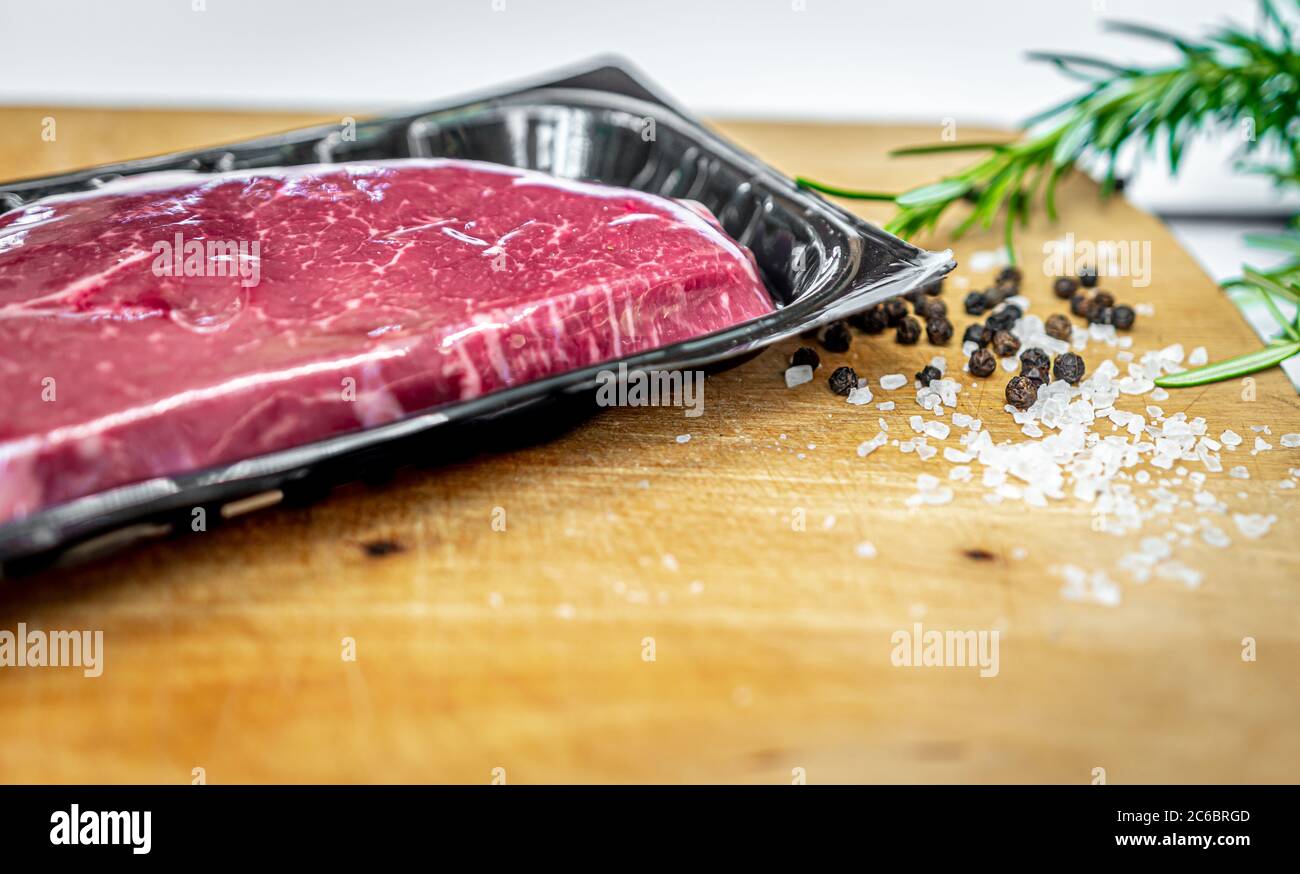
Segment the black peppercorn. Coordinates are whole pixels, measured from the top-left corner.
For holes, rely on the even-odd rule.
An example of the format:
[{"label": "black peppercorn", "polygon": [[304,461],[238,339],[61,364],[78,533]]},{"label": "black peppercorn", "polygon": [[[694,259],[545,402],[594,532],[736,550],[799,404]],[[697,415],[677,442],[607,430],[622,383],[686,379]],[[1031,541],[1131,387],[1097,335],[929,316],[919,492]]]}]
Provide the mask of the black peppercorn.
[{"label": "black peppercorn", "polygon": [[1054,314],[1046,320],[1044,328],[1045,332],[1050,336],[1056,339],[1064,341],[1069,341],[1072,335],[1072,324],[1067,316],[1060,314]]},{"label": "black peppercorn", "polygon": [[905,292],[901,297],[908,302],[913,304],[915,306],[925,295],[923,289],[919,287]]},{"label": "black peppercorn", "polygon": [[1050,367],[1051,362],[1049,357],[1045,351],[1037,347],[1031,347],[1024,350],[1020,355],[1021,369],[1023,373],[1032,368],[1036,368],[1046,373]]},{"label": "black peppercorn", "polygon": [[1006,401],[1018,409],[1025,410],[1032,406],[1037,398],[1039,385],[1033,380],[1025,376],[1015,376],[1007,384],[1005,391]]},{"label": "black peppercorn", "polygon": [[1019,285],[1023,278],[1023,274],[1021,270],[1014,266],[1007,266],[1000,271],[995,278],[995,282],[999,284],[1005,283]]},{"label": "black peppercorn", "polygon": [[1098,274],[1095,267],[1090,266],[1086,266],[1079,269],[1078,277],[1081,284],[1084,288],[1093,288],[1097,285],[1098,279]]},{"label": "black peppercorn", "polygon": [[840,395],[847,395],[854,389],[858,387],[858,378],[855,371],[851,367],[841,366],[832,373],[828,380],[829,386],[834,393]]},{"label": "black peppercorn", "polygon": [[946,345],[952,338],[954,331],[951,321],[944,315],[936,316],[932,315],[926,322],[926,331],[929,342],[935,345]]},{"label": "black peppercorn", "polygon": [[890,298],[882,303],[881,306],[886,317],[886,323],[887,327],[897,327],[900,322],[908,315],[906,307],[903,301],[897,298]]},{"label": "black peppercorn", "polygon": [[1089,313],[1089,321],[1095,324],[1108,325],[1112,324],[1114,308],[1110,307],[1104,307],[1095,309]]},{"label": "black peppercorn", "polygon": [[790,363],[792,367],[807,365],[813,368],[814,370],[820,367],[820,358],[817,352],[813,349],[809,347],[799,347],[794,353],[791,358]]},{"label": "black peppercorn", "polygon": [[855,328],[868,334],[879,334],[886,328],[886,316],[881,306],[878,304],[863,312],[848,317],[848,322]]},{"label": "black peppercorn", "polygon": [[1053,370],[1055,377],[1076,386],[1084,376],[1086,368],[1085,363],[1082,357],[1072,352],[1066,352],[1056,357]]},{"label": "black peppercorn", "polygon": [[1135,320],[1136,314],[1133,308],[1127,305],[1118,305],[1113,308],[1112,317],[1112,323],[1116,329],[1127,331],[1132,328]]},{"label": "black peppercorn", "polygon": [[1050,371],[1046,368],[1032,367],[1022,371],[1021,375],[1027,378],[1040,387],[1045,384],[1051,381],[1050,376]]},{"label": "black peppercorn", "polygon": [[821,331],[818,337],[819,342],[827,351],[835,353],[848,351],[852,340],[852,336],[846,324],[841,321],[836,321],[825,326]]},{"label": "black peppercorn", "polygon": [[963,343],[968,342],[974,342],[980,347],[985,347],[991,342],[994,332],[985,325],[978,323],[973,323],[966,328],[963,338]]},{"label": "black peppercorn", "polygon": [[977,316],[982,315],[989,307],[989,303],[987,298],[982,292],[971,292],[964,298],[964,308],[966,313],[970,315]]},{"label": "black peppercorn", "polygon": [[1018,306],[1007,304],[987,318],[987,324],[995,331],[1011,329],[1023,314]]},{"label": "black peppercorn", "polygon": [[1083,293],[1076,293],[1070,300],[1070,309],[1072,314],[1078,317],[1086,317],[1089,298],[1087,294]]},{"label": "black peppercorn", "polygon": [[923,293],[930,296],[937,296],[943,293],[943,278],[940,278],[922,287]]},{"label": "black peppercorn", "polygon": [[969,369],[972,374],[981,378],[987,377],[993,373],[997,365],[997,360],[991,352],[981,347],[973,352],[969,360]]},{"label": "black peppercorn", "polygon": [[1078,281],[1071,277],[1061,277],[1056,279],[1053,287],[1053,291],[1056,297],[1065,300],[1070,299],[1076,292],[1078,288]]},{"label": "black peppercorn", "polygon": [[1006,330],[999,330],[994,335],[992,342],[992,346],[993,350],[998,356],[1003,358],[1013,356],[1020,350],[1021,344],[1018,338]]},{"label": "black peppercorn", "polygon": [[923,369],[915,374],[916,379],[920,382],[922,386],[929,386],[933,380],[940,379],[942,374],[938,369],[932,365],[926,365]]},{"label": "black peppercorn", "polygon": [[1005,284],[988,288],[983,292],[988,303],[988,308],[993,308],[1018,292],[1018,289]]},{"label": "black peppercorn", "polygon": [[921,324],[915,319],[910,316],[906,316],[898,323],[896,331],[896,339],[899,344],[910,345],[917,343],[921,334]]},{"label": "black peppercorn", "polygon": [[1098,290],[1092,293],[1089,297],[1085,306],[1085,317],[1091,322],[1097,322],[1096,314],[1103,310],[1110,309],[1115,305],[1115,301],[1112,295],[1107,292]]}]

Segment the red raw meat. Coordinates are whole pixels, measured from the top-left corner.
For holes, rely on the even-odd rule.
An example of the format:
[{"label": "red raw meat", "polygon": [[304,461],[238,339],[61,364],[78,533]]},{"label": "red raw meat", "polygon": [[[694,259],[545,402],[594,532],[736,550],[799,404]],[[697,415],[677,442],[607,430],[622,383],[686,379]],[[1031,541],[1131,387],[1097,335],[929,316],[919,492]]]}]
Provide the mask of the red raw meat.
[{"label": "red raw meat", "polygon": [[[115,486],[238,460],[394,420],[413,412],[724,329],[774,310],[749,252],[728,237],[706,211],[632,190],[578,183],[490,164],[447,160],[402,160],[217,174],[157,174],[122,180],[93,193],[48,198],[0,217],[0,522]],[[205,249],[199,261],[185,260],[186,247]]]}]

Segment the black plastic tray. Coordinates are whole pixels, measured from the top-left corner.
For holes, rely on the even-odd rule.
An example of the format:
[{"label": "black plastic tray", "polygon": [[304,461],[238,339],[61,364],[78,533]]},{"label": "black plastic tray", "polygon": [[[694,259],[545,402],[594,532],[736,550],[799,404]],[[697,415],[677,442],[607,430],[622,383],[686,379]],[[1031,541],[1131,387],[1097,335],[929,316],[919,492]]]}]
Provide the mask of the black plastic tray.
[{"label": "black plastic tray", "polygon": [[448,449],[466,429],[481,435],[484,425],[548,405],[580,406],[595,387],[598,373],[623,361],[630,368],[720,368],[738,363],[768,344],[939,278],[954,266],[948,253],[929,253],[888,234],[794,184],[792,180],[708,130],[620,60],[601,58],[552,78],[356,124],[355,137],[334,126],[314,127],[225,146],[125,162],[66,174],[0,185],[0,213],[49,195],[92,189],[118,177],[165,170],[220,171],[326,162],[424,156],[479,159],[700,201],[712,210],[730,234],[753,251],[778,309],[774,314],[713,334],[439,407],[396,422],[213,468],[156,478],[77,499],[0,526],[0,574],[10,574],[85,557],[141,539],[188,531],[193,508],[204,507],[209,523],[279,503],[316,499],[335,485]]}]

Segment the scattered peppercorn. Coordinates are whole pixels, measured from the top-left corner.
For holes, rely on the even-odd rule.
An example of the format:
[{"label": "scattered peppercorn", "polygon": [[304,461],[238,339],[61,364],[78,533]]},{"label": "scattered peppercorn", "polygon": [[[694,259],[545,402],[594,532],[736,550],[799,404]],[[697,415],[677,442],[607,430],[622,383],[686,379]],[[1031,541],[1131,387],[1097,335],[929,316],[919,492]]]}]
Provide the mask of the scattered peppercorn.
[{"label": "scattered peppercorn", "polygon": [[908,315],[906,307],[903,301],[897,298],[890,298],[881,304],[886,317],[886,323],[887,327],[897,327],[901,322]]},{"label": "scattered peppercorn", "polygon": [[1099,290],[1094,292],[1090,295],[1085,307],[1085,316],[1091,322],[1097,322],[1097,314],[1103,310],[1112,308],[1115,304],[1114,298],[1109,292]]},{"label": "scattered peppercorn", "polygon": [[1076,386],[1085,374],[1086,366],[1082,357],[1072,352],[1066,352],[1056,357],[1053,370],[1055,377]]},{"label": "scattered peppercorn", "polygon": [[982,378],[987,377],[993,373],[997,365],[997,358],[987,349],[981,348],[974,351],[970,357],[968,366],[971,373],[976,376]]},{"label": "scattered peppercorn", "polygon": [[1104,307],[1096,309],[1090,313],[1089,318],[1091,323],[1106,325],[1112,324],[1114,308],[1110,307]]},{"label": "scattered peppercorn", "polygon": [[1020,349],[1021,344],[1018,338],[1008,331],[1004,330],[998,330],[994,335],[992,342],[993,351],[1000,357],[1007,357],[1014,356]]},{"label": "scattered peppercorn", "polygon": [[1079,286],[1078,281],[1072,277],[1061,277],[1056,279],[1053,288],[1055,296],[1061,299],[1066,300],[1070,299],[1076,292]]},{"label": "scattered peppercorn", "polygon": [[1023,278],[1023,274],[1021,270],[1014,266],[1006,266],[996,275],[995,282],[999,284],[1007,283],[1019,285]]},{"label": "scattered peppercorn", "polygon": [[933,380],[940,379],[942,375],[938,368],[931,365],[926,365],[923,369],[915,374],[916,379],[920,382],[922,386],[929,386]]},{"label": "scattered peppercorn", "polygon": [[968,294],[964,300],[964,308],[966,313],[973,316],[978,316],[983,314],[989,307],[989,302],[987,298],[983,293],[976,291]]},{"label": "scattered peppercorn", "polygon": [[1007,285],[998,285],[987,289],[983,292],[988,303],[988,308],[992,308],[1003,302],[1009,297],[1017,293],[1017,289]]},{"label": "scattered peppercorn", "polygon": [[1093,288],[1097,285],[1098,279],[1098,274],[1095,267],[1085,266],[1079,270],[1078,277],[1081,285],[1085,288]]},{"label": "scattered peppercorn", "polygon": [[1062,341],[1069,341],[1072,335],[1073,327],[1068,317],[1062,314],[1054,314],[1045,321],[1044,330],[1049,336]]},{"label": "scattered peppercorn", "polygon": [[941,315],[937,316],[931,314],[926,323],[926,331],[929,342],[935,345],[946,345],[952,338],[954,331],[951,321],[945,316]]},{"label": "scattered peppercorn", "polygon": [[846,324],[842,321],[837,321],[829,324],[824,327],[818,337],[819,342],[827,351],[835,353],[847,351],[852,341],[852,336]]},{"label": "scattered peppercorn", "polygon": [[1070,300],[1070,309],[1072,314],[1078,317],[1086,317],[1088,302],[1088,296],[1084,293],[1076,293]]},{"label": "scattered peppercorn", "polygon": [[834,371],[829,378],[828,382],[831,389],[836,395],[847,395],[854,389],[858,387],[858,378],[855,371],[851,367],[841,366]]},{"label": "scattered peppercorn", "polygon": [[985,347],[991,342],[994,332],[985,325],[978,323],[973,323],[967,327],[963,337],[963,343],[970,342],[976,343],[980,347]]},{"label": "scattered peppercorn", "polygon": [[1119,305],[1113,308],[1112,317],[1112,323],[1116,329],[1126,331],[1131,329],[1135,321],[1136,314],[1133,308],[1127,305]]},{"label": "scattered peppercorn", "polygon": [[1037,347],[1031,347],[1022,351],[1019,357],[1020,359],[1022,373],[1032,368],[1037,368],[1045,373],[1049,370],[1051,362],[1049,357],[1045,351]]},{"label": "scattered peppercorn", "polygon": [[1021,375],[1027,378],[1040,387],[1045,384],[1051,381],[1050,376],[1050,371],[1046,368],[1031,367],[1026,370],[1022,371]]},{"label": "scattered peppercorn", "polygon": [[817,352],[813,349],[809,347],[799,347],[794,353],[791,358],[790,365],[794,367],[805,365],[811,366],[814,370],[820,368],[820,358]]},{"label": "scattered peppercorn", "polygon": [[987,318],[987,324],[995,331],[1010,330],[1023,314],[1019,307],[1008,303]]},{"label": "scattered peppercorn", "polygon": [[1015,376],[1006,384],[1005,396],[1008,403],[1020,410],[1028,409],[1036,401],[1039,385],[1026,376]]},{"label": "scattered peppercorn", "polygon": [[863,312],[858,313],[848,318],[849,323],[855,328],[868,334],[879,334],[886,328],[886,317],[881,306],[878,304]]},{"label": "scattered peppercorn", "polygon": [[942,294],[944,278],[940,278],[922,287],[923,293],[930,296],[937,296]]},{"label": "scattered peppercorn", "polygon": [[921,334],[921,325],[916,319],[910,316],[906,316],[897,324],[896,335],[896,341],[901,344],[908,345],[912,345],[918,342]]}]

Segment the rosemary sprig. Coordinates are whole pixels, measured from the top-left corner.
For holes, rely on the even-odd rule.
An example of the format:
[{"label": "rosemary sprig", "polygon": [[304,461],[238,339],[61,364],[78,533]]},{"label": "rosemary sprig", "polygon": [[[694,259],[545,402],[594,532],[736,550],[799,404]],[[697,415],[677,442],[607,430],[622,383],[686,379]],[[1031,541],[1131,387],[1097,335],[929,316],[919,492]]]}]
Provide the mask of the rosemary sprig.
[{"label": "rosemary sprig", "polygon": [[[957,238],[975,226],[988,229],[1001,220],[1009,260],[1015,264],[1014,230],[1025,223],[1038,199],[1049,219],[1056,220],[1055,194],[1059,182],[1082,165],[1102,167],[1102,196],[1109,196],[1116,188],[1118,162],[1123,151],[1135,143],[1149,152],[1163,150],[1175,175],[1192,136],[1212,126],[1241,131],[1240,164],[1267,143],[1275,147],[1281,163],[1253,170],[1270,174],[1280,187],[1300,183],[1300,51],[1289,25],[1270,0],[1260,0],[1261,25],[1253,32],[1229,24],[1197,41],[1144,25],[1112,22],[1108,30],[1160,41],[1179,52],[1178,63],[1158,68],[1129,67],[1085,55],[1045,53],[1031,56],[1089,84],[1081,94],[1026,121],[1026,134],[1011,142],[950,143],[904,148],[891,153],[897,156],[959,151],[987,152],[979,161],[944,179],[892,196],[876,192],[858,192],[800,178],[799,184],[840,197],[893,201],[898,210],[885,229],[906,238],[934,228],[951,206],[968,200],[972,208],[952,234]],[[1230,285],[1255,287],[1290,341],[1300,338],[1300,325],[1283,318],[1274,298],[1296,302],[1300,293],[1300,237],[1293,233],[1254,241],[1293,254],[1289,263],[1270,271],[1247,271]],[[1158,384],[1183,385],[1228,378],[1277,364],[1283,344],[1262,351],[1164,378]]]}]

